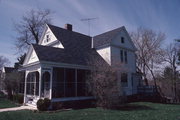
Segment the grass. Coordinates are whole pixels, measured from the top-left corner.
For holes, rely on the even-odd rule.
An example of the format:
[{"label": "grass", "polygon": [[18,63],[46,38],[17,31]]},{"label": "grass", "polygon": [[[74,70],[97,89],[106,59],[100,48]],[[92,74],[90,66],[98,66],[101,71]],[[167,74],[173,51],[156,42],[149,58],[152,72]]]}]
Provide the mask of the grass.
[{"label": "grass", "polygon": [[0,113],[0,120],[180,120],[180,105],[159,104],[154,103],[142,102],[138,102],[140,103],[132,103],[120,108],[119,110],[106,110],[99,108],[93,108],[74,110],[49,113],[51,112],[42,112],[40,113],[27,110],[8,112],[6,112]]},{"label": "grass", "polygon": [[0,109],[5,108],[17,107],[18,105],[13,102],[9,100],[4,98],[0,98]]}]

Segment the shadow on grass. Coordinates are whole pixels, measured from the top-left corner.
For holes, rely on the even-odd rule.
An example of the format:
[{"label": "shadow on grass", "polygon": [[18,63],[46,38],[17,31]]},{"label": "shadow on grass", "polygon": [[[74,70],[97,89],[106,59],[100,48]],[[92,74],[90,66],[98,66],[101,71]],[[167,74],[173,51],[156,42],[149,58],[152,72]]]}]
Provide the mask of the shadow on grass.
[{"label": "shadow on grass", "polygon": [[114,108],[113,110],[117,110],[126,111],[131,111],[144,110],[155,110],[155,109],[148,106],[142,105],[128,104],[120,106]]},{"label": "shadow on grass", "polygon": [[[109,108],[109,110],[115,110],[126,111],[130,111],[145,110],[156,110],[153,108],[145,105],[141,105],[129,104],[124,104],[126,105],[116,106],[112,108]],[[93,106],[89,107],[79,107],[71,108],[75,110],[83,109],[92,108],[97,108],[95,106],[91,107]]]}]

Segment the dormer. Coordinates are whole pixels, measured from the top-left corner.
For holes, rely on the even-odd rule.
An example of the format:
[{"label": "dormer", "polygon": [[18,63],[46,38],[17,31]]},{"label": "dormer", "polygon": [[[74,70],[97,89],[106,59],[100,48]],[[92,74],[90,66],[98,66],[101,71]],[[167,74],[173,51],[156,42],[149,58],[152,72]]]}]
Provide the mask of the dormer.
[{"label": "dormer", "polygon": [[64,48],[62,44],[57,38],[50,28],[48,24],[47,25],[46,23],[45,28],[43,32],[42,36],[39,42],[39,45],[50,46],[60,48]]}]

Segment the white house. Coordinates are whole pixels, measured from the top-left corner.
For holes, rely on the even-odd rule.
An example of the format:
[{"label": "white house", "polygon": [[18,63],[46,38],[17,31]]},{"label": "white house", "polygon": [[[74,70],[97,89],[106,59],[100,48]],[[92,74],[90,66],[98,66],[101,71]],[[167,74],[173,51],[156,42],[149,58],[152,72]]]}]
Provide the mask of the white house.
[{"label": "white house", "polygon": [[61,101],[83,100],[92,99],[93,97],[86,91],[86,87],[85,80],[87,74],[91,67],[87,63],[90,56],[104,62],[106,61],[106,64],[112,65],[115,63],[115,59],[123,63],[126,68],[126,71],[117,75],[121,82],[123,89],[124,94],[128,95],[132,95],[137,93],[137,87],[139,83],[139,80],[136,73],[136,58],[135,53],[136,49],[129,35],[124,26],[107,32],[96,36],[92,37],[79,33],[72,31],[72,25],[66,24],[65,28],[61,28],[56,26],[47,24],[38,45],[32,44],[30,47],[22,67],[19,71],[25,71],[25,80],[24,103],[27,104],[32,104],[36,105],[37,100],[40,98],[49,98],[52,102]]}]

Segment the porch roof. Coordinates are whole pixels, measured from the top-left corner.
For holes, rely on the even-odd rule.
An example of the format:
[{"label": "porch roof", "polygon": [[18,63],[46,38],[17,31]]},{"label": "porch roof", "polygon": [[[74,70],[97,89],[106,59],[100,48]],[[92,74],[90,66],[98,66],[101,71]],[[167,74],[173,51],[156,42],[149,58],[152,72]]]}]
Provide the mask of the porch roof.
[{"label": "porch roof", "polygon": [[39,59],[39,61],[45,61],[61,63],[73,64],[82,65],[89,65],[92,61],[93,60],[97,60],[102,62],[103,63],[107,64],[102,58],[96,51],[96,50],[91,48],[87,49],[76,49],[78,48],[70,49],[64,49],[58,48],[47,46],[45,46],[33,44],[34,45],[32,45]]}]

